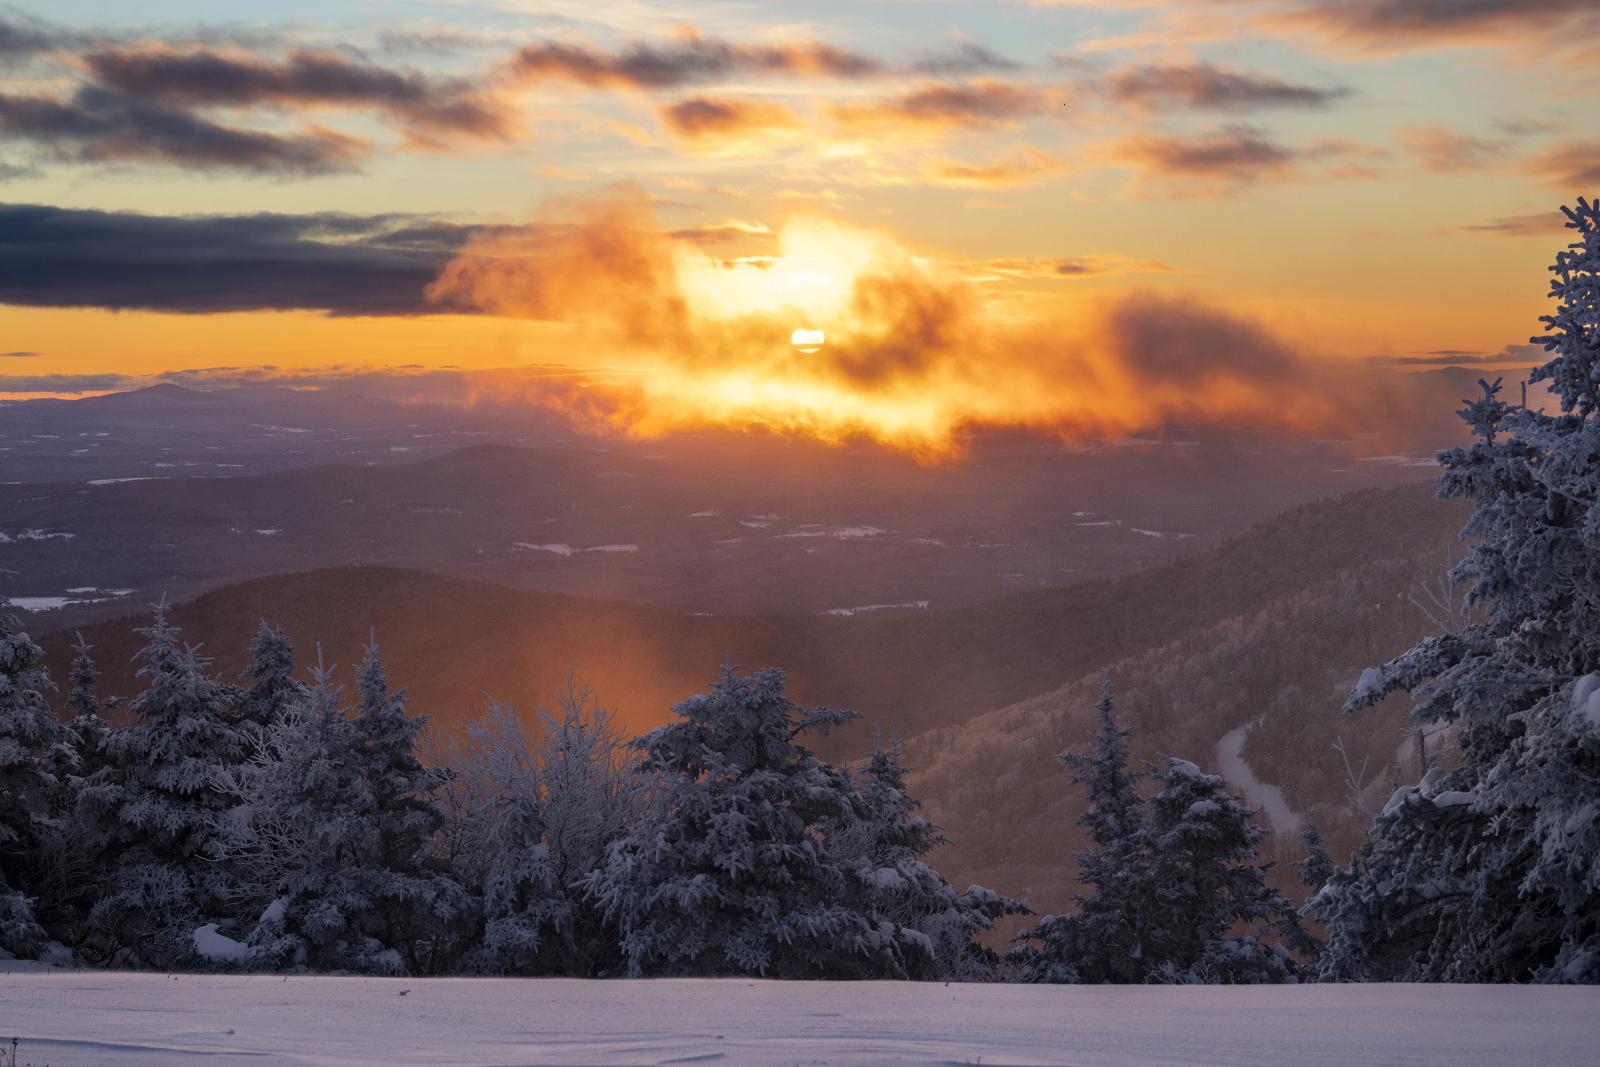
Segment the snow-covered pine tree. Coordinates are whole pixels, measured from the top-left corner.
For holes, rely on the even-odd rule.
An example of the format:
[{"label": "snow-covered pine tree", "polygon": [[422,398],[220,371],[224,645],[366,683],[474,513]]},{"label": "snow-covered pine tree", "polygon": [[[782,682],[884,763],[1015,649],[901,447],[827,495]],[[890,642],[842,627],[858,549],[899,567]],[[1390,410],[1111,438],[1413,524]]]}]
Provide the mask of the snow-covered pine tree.
[{"label": "snow-covered pine tree", "polygon": [[399,951],[410,973],[429,974],[447,970],[466,948],[477,922],[476,901],[432,854],[432,840],[446,819],[436,795],[449,777],[449,769],[424,767],[416,753],[418,735],[427,720],[407,715],[405,693],[391,691],[375,636],[368,644],[358,675],[359,706],[353,724],[356,760],[370,799],[370,853],[363,854],[362,884],[373,906],[368,920],[376,936]]},{"label": "snow-covered pine tree", "polygon": [[513,709],[495,705],[473,731],[478,742],[465,778],[493,780],[489,788],[476,790],[489,797],[484,870],[485,936],[475,964],[497,973],[559,973],[589,976],[616,971],[621,965],[618,928],[582,887],[603,860],[609,844],[621,838],[642,808],[647,781],[622,759],[627,740],[615,724],[615,713],[599,707],[592,693],[570,681],[558,695],[556,711],[540,711],[537,742]]},{"label": "snow-covered pine tree", "polygon": [[359,970],[398,970],[369,964],[365,956],[386,951],[358,937],[352,945],[344,909],[361,906],[340,885],[341,876],[358,853],[362,815],[367,805],[367,793],[354,759],[352,730],[330,671],[320,663],[311,670],[312,684],[302,687],[297,698],[250,734],[251,758],[241,767],[220,773],[217,784],[234,800],[234,807],[218,819],[219,851],[234,881],[234,912],[245,924],[251,965],[268,969],[301,964]]},{"label": "snow-covered pine tree", "polygon": [[41,865],[48,823],[51,819],[57,780],[49,768],[71,757],[43,694],[53,687],[43,665],[43,651],[29,639],[16,616],[0,616],[0,950],[15,956],[33,957],[49,939],[36,918],[29,891]]},{"label": "snow-covered pine tree", "polygon": [[230,869],[238,871],[240,916],[254,921],[245,939],[253,967],[273,968],[296,964],[383,974],[438,973],[454,963],[476,921],[474,900],[430,858],[429,850],[442,818],[430,795],[443,776],[422,766],[412,749],[423,720],[406,716],[403,693],[390,693],[376,644],[369,646],[358,676],[361,703],[352,719],[329,670],[320,664],[281,714],[259,731],[250,764],[222,781],[235,800],[235,813],[224,822],[223,851]]},{"label": "snow-covered pine tree", "polygon": [[306,687],[294,678],[294,656],[292,644],[282,629],[270,625],[262,619],[250,646],[250,665],[243,671],[242,680],[250,684],[240,702],[238,715],[241,721],[250,723],[257,729],[265,727],[284,714],[290,706],[302,702],[306,696]]},{"label": "snow-covered pine tree", "polygon": [[676,720],[639,740],[646,771],[659,775],[651,809],[609,850],[605,863],[585,884],[595,899],[619,925],[629,974],[704,975],[747,974],[786,978],[857,978],[905,974],[901,943],[852,902],[853,870],[828,852],[821,831],[864,816],[860,800],[842,773],[799,744],[798,737],[858,718],[856,713],[827,708],[803,709],[784,696],[785,672],[769,667],[744,678],[728,666],[707,694],[695,695],[672,710]]},{"label": "snow-covered pine tree", "polygon": [[1302,845],[1306,854],[1296,865],[1297,876],[1301,885],[1315,892],[1320,890],[1333,874],[1335,869],[1317,826],[1309,816],[1304,821],[1302,829]]},{"label": "snow-covered pine tree", "polygon": [[1127,729],[1118,725],[1108,678],[1096,707],[1098,725],[1093,754],[1063,753],[1060,758],[1069,770],[1070,781],[1084,786],[1089,804],[1077,822],[1089,832],[1091,847],[1076,854],[1080,883],[1091,888],[1091,893],[1074,895],[1077,913],[1045,916],[1035,928],[1018,933],[1019,946],[1011,955],[1019,980],[1027,982],[1142,982],[1150,962],[1145,930],[1151,921],[1150,881],[1144,836],[1143,801],[1137,790],[1138,774],[1128,769]]},{"label": "snow-covered pine tree", "polygon": [[1318,965],[1326,979],[1600,982],[1600,674],[1600,379],[1600,203],[1581,199],[1565,212],[1577,240],[1556,256],[1550,293],[1558,305],[1537,342],[1554,355],[1529,380],[1549,383],[1561,413],[1513,409],[1498,398],[1499,383],[1483,383],[1484,396],[1462,410],[1478,441],[1443,453],[1440,496],[1477,502],[1463,535],[1472,545],[1452,577],[1472,584],[1467,599],[1482,615],[1458,632],[1435,636],[1361,678],[1345,709],[1354,712],[1403,687],[1414,695],[1413,717],[1422,724],[1456,724],[1461,757],[1454,769],[1434,768],[1416,785],[1397,789],[1347,868],[1336,873],[1312,904],[1329,925],[1329,944]]},{"label": "snow-covered pine tree", "polygon": [[1265,882],[1269,866],[1258,863],[1258,845],[1265,832],[1254,823],[1255,812],[1228,791],[1221,776],[1207,774],[1188,761],[1168,756],[1154,775],[1162,788],[1149,802],[1147,827],[1149,888],[1144,895],[1151,905],[1145,928],[1147,980],[1201,983],[1258,984],[1297,981],[1298,967],[1289,948],[1304,950],[1311,945],[1290,902]]},{"label": "snow-covered pine tree", "polygon": [[103,748],[105,763],[78,791],[79,822],[102,859],[110,885],[91,913],[91,952],[100,958],[128,959],[155,966],[179,964],[193,957],[192,930],[202,917],[224,914],[231,891],[215,850],[218,819],[232,801],[216,784],[219,772],[245,759],[245,739],[233,720],[239,691],[207,673],[209,662],[194,648],[181,644],[179,630],[168,621],[164,603],[156,608],[151,625],[136,631],[148,640],[136,657],[144,689],[128,704],[136,725],[108,733]]},{"label": "snow-covered pine tree", "polygon": [[878,745],[853,777],[865,814],[848,823],[825,830],[828,851],[852,867],[864,898],[863,906],[881,926],[887,922],[906,946],[902,951],[908,978],[973,981],[992,977],[1000,957],[976,939],[1002,916],[1028,912],[1024,905],[977,884],[960,893],[923,859],[943,838],[939,829],[916,812],[922,805],[907,792],[898,744]]}]

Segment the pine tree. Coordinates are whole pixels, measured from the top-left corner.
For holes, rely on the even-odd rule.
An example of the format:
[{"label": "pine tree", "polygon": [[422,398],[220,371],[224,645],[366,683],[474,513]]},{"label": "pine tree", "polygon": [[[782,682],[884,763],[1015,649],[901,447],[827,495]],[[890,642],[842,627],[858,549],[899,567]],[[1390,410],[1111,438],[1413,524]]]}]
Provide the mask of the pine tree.
[{"label": "pine tree", "polygon": [[1093,892],[1075,895],[1076,914],[1045,916],[1036,927],[1018,934],[1021,945],[1012,955],[1022,982],[1140,982],[1148,968],[1150,952],[1145,933],[1151,919],[1142,799],[1136,788],[1138,775],[1128,769],[1129,752],[1125,739],[1130,731],[1118,725],[1108,678],[1096,707],[1098,727],[1093,755],[1061,754],[1072,783],[1085,786],[1088,804],[1077,823],[1088,831],[1092,847],[1077,853],[1079,881]]},{"label": "pine tree", "polygon": [[1149,802],[1148,837],[1151,909],[1146,933],[1152,980],[1215,983],[1278,983],[1297,980],[1298,968],[1288,949],[1307,946],[1294,907],[1265,881],[1269,866],[1256,862],[1263,831],[1254,823],[1255,812],[1227,790],[1221,776],[1206,774],[1191,762],[1168,756],[1155,776],[1162,788]]},{"label": "pine tree", "polygon": [[1295,865],[1300,884],[1314,892],[1321,889],[1333,875],[1335,868],[1325,846],[1319,830],[1314,821],[1307,817],[1302,828],[1302,844],[1305,851],[1304,858]]},{"label": "pine tree", "polygon": [[1396,689],[1410,689],[1419,724],[1455,724],[1461,756],[1459,767],[1433,769],[1417,784],[1396,790],[1346,870],[1337,871],[1312,904],[1329,925],[1329,944],[1318,965],[1327,979],[1491,981],[1600,981],[1600,704],[1593,695],[1600,679],[1600,428],[1600,203],[1581,199],[1565,212],[1578,240],[1557,255],[1550,295],[1559,303],[1537,342],[1554,355],[1529,380],[1548,382],[1560,405],[1560,414],[1514,409],[1499,399],[1500,382],[1482,382],[1483,395],[1460,412],[1478,439],[1472,445],[1443,452],[1440,496],[1476,501],[1463,535],[1473,543],[1451,577],[1471,584],[1467,604],[1481,608],[1481,618],[1457,633],[1432,637],[1385,665],[1364,672],[1345,709],[1355,712]]},{"label": "pine tree", "polygon": [[304,700],[307,689],[294,678],[294,656],[292,644],[283,630],[269,625],[263,618],[249,649],[251,661],[243,673],[243,679],[251,684],[240,702],[239,718],[259,729],[281,717],[290,706]]},{"label": "pine tree", "polygon": [[432,839],[443,818],[430,796],[443,775],[423,767],[412,749],[423,720],[406,716],[403,694],[390,693],[377,647],[370,645],[358,676],[361,703],[352,719],[329,670],[317,665],[311,680],[260,733],[251,763],[225,782],[246,817],[233,821],[224,837],[223,854],[245,888],[238,899],[245,918],[253,921],[246,939],[253,967],[273,968],[291,964],[374,973],[437,973],[454,964],[476,920],[471,896],[429,857]]},{"label": "pine tree", "polygon": [[605,863],[586,883],[589,892],[619,926],[629,974],[708,975],[745,974],[787,978],[900,976],[906,973],[900,943],[851,902],[853,871],[826,849],[820,831],[864,816],[859,798],[840,771],[816,757],[797,738],[858,718],[856,713],[827,708],[803,709],[784,696],[785,672],[770,667],[743,678],[727,667],[708,693],[690,698],[672,710],[675,721],[638,740],[646,771],[659,776],[653,806],[608,853]]},{"label": "pine tree", "polygon": [[144,688],[128,705],[137,725],[109,733],[102,748],[106,762],[78,791],[79,821],[102,857],[111,884],[92,912],[94,955],[136,959],[152,965],[178,964],[192,958],[192,930],[201,917],[224,913],[229,892],[225,871],[216,863],[217,825],[231,802],[216,785],[219,772],[244,760],[245,739],[232,721],[239,691],[206,673],[209,663],[195,648],[181,645],[179,630],[169,623],[162,603],[149,626],[137,631],[148,640],[137,656]]},{"label": "pine tree", "polygon": [[92,649],[78,633],[74,646],[75,656],[69,668],[68,679],[71,687],[66,702],[66,707],[71,716],[67,726],[67,741],[76,753],[76,774],[87,779],[104,764],[103,748],[110,730],[102,715],[102,708],[97,689],[100,673],[91,655]]},{"label": "pine tree", "polygon": [[1253,823],[1254,812],[1227,791],[1221,777],[1202,773],[1193,763],[1170,757],[1150,775],[1161,787],[1153,798],[1144,801],[1137,789],[1138,776],[1128,770],[1127,729],[1118,725],[1108,683],[1096,708],[1099,723],[1093,755],[1062,755],[1074,782],[1085,786],[1089,803],[1078,823],[1088,831],[1092,847],[1078,854],[1080,882],[1093,891],[1075,896],[1076,913],[1046,917],[1036,928],[1017,935],[1022,944],[1013,954],[1019,980],[1038,982],[1137,983],[1150,982],[1247,983],[1295,981],[1299,974],[1292,952],[1309,952],[1314,946],[1288,901],[1266,885],[1267,866],[1256,863],[1263,831]]},{"label": "pine tree", "polygon": [[370,801],[370,852],[362,880],[373,907],[371,918],[378,937],[398,950],[412,973],[435,973],[448,967],[462,951],[476,921],[472,897],[431,856],[432,841],[446,818],[435,796],[449,777],[448,769],[427,769],[416,756],[417,739],[426,719],[407,716],[404,691],[391,692],[376,639],[369,643],[357,677],[360,704],[353,723],[356,758]]},{"label": "pine tree", "polygon": [[0,616],[0,950],[24,957],[36,955],[48,938],[38,921],[28,891],[39,874],[57,781],[49,768],[71,758],[43,695],[53,686],[43,667],[43,651],[28,638],[16,616]]},{"label": "pine tree", "polygon": [[900,943],[908,977],[947,980],[978,980],[992,976],[1000,957],[976,939],[1002,916],[1026,913],[1026,906],[976,884],[959,893],[923,857],[945,840],[937,827],[916,813],[922,804],[909,795],[898,745],[876,746],[854,779],[864,814],[845,825],[827,828],[826,843],[830,852],[852,867],[864,898],[862,906],[882,928],[886,923]]}]

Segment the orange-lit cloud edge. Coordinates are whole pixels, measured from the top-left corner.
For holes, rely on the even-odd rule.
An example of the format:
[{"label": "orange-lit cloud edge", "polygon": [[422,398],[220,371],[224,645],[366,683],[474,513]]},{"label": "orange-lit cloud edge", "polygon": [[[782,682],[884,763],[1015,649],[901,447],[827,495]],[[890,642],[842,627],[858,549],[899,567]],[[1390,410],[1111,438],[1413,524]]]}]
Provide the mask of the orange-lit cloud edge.
[{"label": "orange-lit cloud edge", "polygon": [[[430,296],[453,306],[474,305],[493,317],[565,323],[568,351],[593,353],[606,368],[575,387],[551,389],[545,380],[525,385],[525,402],[556,409],[582,429],[644,437],[708,427],[796,434],[832,443],[865,438],[928,458],[957,456],[967,435],[979,428],[1018,428],[1071,440],[1114,437],[1169,424],[1241,425],[1300,434],[1368,426],[1380,416],[1347,365],[1301,352],[1260,324],[1195,299],[1137,291],[1063,304],[984,286],[999,271],[1035,277],[1124,268],[1116,259],[955,265],[920,254],[886,231],[853,226],[819,214],[797,214],[777,231],[773,255],[725,259],[659,228],[642,193],[620,190],[604,197],[568,203],[538,223],[538,240],[511,228],[488,232],[470,241],[434,282]],[[799,327],[825,330],[827,343],[814,351],[798,351],[789,338]],[[499,381],[493,399],[503,404],[510,383]],[[1163,270],[1162,264],[1140,264],[1128,269]]]}]

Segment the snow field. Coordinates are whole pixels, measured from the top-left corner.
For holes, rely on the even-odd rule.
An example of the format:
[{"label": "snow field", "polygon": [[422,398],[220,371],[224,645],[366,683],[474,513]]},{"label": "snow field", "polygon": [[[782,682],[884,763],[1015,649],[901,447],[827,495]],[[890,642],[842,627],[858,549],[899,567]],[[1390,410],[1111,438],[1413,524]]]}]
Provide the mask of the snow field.
[{"label": "snow field", "polygon": [[1600,989],[1589,987],[1350,985],[1287,987],[1095,987],[707,980],[612,981],[172,975],[49,970],[36,964],[0,963],[0,1038],[21,1037],[19,1061],[47,1062],[54,1067],[140,1067],[178,1063],[218,1065],[548,1065],[716,1063],[735,1065],[1010,1065],[1014,1067],[1131,1067],[1135,1065],[1274,1067],[1484,1067],[1593,1065]]}]

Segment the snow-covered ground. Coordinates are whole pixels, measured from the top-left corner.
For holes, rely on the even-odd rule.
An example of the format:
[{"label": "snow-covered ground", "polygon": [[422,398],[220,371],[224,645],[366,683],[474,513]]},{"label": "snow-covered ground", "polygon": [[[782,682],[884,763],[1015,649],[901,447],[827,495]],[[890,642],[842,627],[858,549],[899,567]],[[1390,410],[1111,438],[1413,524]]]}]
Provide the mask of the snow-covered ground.
[{"label": "snow-covered ground", "polygon": [[900,983],[785,983],[738,980],[607,981],[208,976],[19,970],[27,965],[0,963],[0,1037],[20,1036],[19,1061],[47,1062],[53,1067],[136,1067],[155,1064],[428,1065],[638,1064],[1033,1065],[1120,1067],[1131,1065],[1293,1065],[1297,1067],[1593,1065],[1600,989],[1466,986],[1130,987],[954,986]]}]

